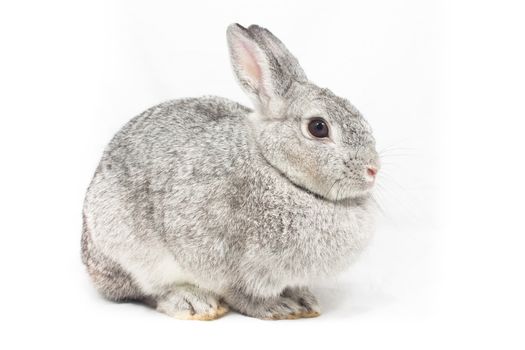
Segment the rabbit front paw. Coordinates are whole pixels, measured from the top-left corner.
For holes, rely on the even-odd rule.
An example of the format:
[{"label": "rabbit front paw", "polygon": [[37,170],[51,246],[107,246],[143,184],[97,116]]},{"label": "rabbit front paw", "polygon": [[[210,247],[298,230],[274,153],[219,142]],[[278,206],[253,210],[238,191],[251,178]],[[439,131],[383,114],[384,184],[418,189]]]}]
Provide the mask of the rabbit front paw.
[{"label": "rabbit front paw", "polygon": [[157,299],[157,310],[178,319],[193,320],[214,320],[224,315],[229,310],[228,306],[213,293],[208,291],[203,290],[195,286],[188,285],[173,287],[167,294]]},{"label": "rabbit front paw", "polygon": [[320,307],[316,298],[307,287],[287,287],[281,295],[290,298],[303,307],[306,311],[302,312],[300,316],[302,318],[308,318],[315,317],[319,316],[321,312]]},{"label": "rabbit front paw", "polygon": [[301,318],[306,311],[307,310],[298,303],[292,299],[287,297],[280,296],[280,297],[270,299],[272,300],[267,300],[258,307],[251,312],[251,316],[253,316],[268,320],[296,319]]},{"label": "rabbit front paw", "polygon": [[249,316],[267,320],[277,320],[292,319],[316,317],[320,315],[320,310],[317,301],[307,288],[286,288],[279,296],[271,297],[259,297],[246,295],[242,293],[236,292],[228,295],[227,302],[234,309],[244,314]]}]

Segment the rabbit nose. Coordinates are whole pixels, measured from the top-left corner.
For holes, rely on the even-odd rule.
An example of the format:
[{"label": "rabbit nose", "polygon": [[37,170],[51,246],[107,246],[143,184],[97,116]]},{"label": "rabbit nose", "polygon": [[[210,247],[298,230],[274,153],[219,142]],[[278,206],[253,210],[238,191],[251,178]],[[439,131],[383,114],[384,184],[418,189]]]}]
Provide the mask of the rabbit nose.
[{"label": "rabbit nose", "polygon": [[368,166],[366,169],[367,175],[373,179],[374,179],[377,174],[378,170],[378,168],[373,166]]}]

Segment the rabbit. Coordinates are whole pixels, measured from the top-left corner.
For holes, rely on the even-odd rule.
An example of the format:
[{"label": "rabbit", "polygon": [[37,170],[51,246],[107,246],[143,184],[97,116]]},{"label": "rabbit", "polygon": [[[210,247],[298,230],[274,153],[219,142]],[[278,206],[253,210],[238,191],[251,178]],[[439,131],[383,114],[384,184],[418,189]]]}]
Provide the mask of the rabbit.
[{"label": "rabbit", "polygon": [[262,26],[231,24],[227,29],[227,40],[234,73],[241,87],[253,103],[252,109],[221,97],[186,98],[171,101],[152,107],[130,121],[119,131],[106,148],[87,191],[83,208],[82,259],[95,286],[105,298],[115,301],[141,301],[170,316],[180,319],[213,320],[232,310],[248,316],[263,319],[291,319],[320,316],[319,302],[310,289],[313,284],[333,276],[345,269],[367,245],[373,233],[372,190],[380,165],[371,128],[357,109],[345,99],[310,82],[296,59],[276,36]]}]

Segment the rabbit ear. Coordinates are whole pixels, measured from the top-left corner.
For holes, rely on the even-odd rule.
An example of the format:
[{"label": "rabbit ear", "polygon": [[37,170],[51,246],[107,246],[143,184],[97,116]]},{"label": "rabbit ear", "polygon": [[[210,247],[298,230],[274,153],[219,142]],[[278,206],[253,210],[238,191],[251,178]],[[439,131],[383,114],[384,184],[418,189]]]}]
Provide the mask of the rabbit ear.
[{"label": "rabbit ear", "polygon": [[247,29],[237,24],[233,24],[228,27],[227,35],[233,69],[241,86],[254,102],[256,109],[263,114],[272,117],[279,117],[279,111],[282,106],[288,90],[294,81],[307,81],[307,78],[297,60],[273,34],[264,28],[253,25]]}]

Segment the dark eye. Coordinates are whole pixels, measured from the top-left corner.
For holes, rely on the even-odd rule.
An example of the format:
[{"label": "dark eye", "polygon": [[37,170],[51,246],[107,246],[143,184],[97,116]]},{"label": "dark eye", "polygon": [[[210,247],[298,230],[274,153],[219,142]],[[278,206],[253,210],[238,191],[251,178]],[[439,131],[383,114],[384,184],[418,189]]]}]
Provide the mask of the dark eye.
[{"label": "dark eye", "polygon": [[308,126],[308,130],[312,136],[316,137],[317,138],[324,138],[328,137],[329,133],[328,125],[327,125],[326,121],[321,118],[317,118],[310,120]]}]

